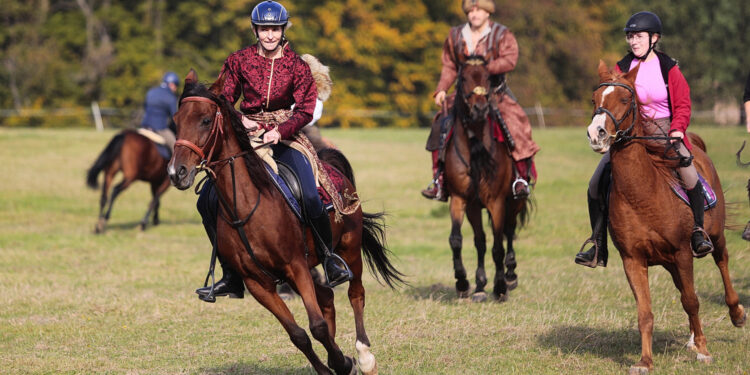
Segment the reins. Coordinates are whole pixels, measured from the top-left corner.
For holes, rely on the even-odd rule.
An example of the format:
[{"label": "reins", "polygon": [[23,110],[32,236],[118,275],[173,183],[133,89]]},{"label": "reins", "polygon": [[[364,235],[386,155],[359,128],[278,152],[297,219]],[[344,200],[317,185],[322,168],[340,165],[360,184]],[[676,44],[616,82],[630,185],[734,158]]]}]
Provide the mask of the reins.
[{"label": "reins", "polygon": [[[601,106],[596,109],[592,117],[603,113],[609,117],[615,125],[615,134],[610,136],[615,144],[621,142],[626,143],[633,140],[657,140],[666,141],[667,145],[664,152],[663,157],[668,160],[679,160],[679,166],[685,166],[690,165],[694,157],[693,155],[686,157],[682,157],[677,150],[679,143],[670,141],[682,141],[682,138],[669,136],[639,136],[627,135],[633,130],[638,118],[638,110],[635,89],[626,84],[618,82],[602,82],[593,90],[595,91],[602,87],[610,87],[612,86],[625,88],[630,94],[630,106],[628,110],[618,121],[611,111]],[[632,117],[630,126],[624,130],[620,130],[620,126],[629,116]],[[668,155],[670,150],[674,150],[677,155],[675,158]]]},{"label": "reins", "polygon": [[[236,181],[234,160],[245,155],[250,151],[244,151],[224,159],[211,161],[215,150],[220,141],[224,141],[223,118],[219,105],[212,99],[200,96],[189,96],[181,99],[181,104],[185,102],[199,102],[211,104],[218,107],[209,132],[209,139],[203,147],[199,147],[194,143],[186,140],[180,139],[175,142],[175,146],[181,146],[186,147],[197,154],[201,159],[198,169],[206,172],[206,176],[196,186],[196,194],[200,193],[199,188],[206,179],[211,180],[215,186],[218,179],[215,171],[228,164],[230,167],[232,184],[233,206],[228,202],[219,189],[216,189],[216,193],[224,212],[219,210],[220,217],[236,230],[247,252],[257,267],[277,285],[284,281],[272,273],[258,260],[243,228],[256,211],[260,204],[262,195],[259,191],[253,208],[244,219],[240,219],[238,214]],[[213,284],[216,252],[216,242],[215,240],[209,273],[206,278],[206,283],[210,275]],[[213,299],[213,286],[212,287],[206,300]],[[270,142],[252,148],[257,149],[268,145]],[[205,147],[210,147],[206,155]]]}]

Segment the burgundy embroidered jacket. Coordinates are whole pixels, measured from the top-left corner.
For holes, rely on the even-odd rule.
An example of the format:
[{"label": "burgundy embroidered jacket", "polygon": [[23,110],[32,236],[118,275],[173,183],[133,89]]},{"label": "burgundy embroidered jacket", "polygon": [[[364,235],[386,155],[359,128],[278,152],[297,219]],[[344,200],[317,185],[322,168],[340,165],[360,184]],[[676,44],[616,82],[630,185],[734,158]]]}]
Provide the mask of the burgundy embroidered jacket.
[{"label": "burgundy embroidered jacket", "polygon": [[241,96],[244,96],[239,108],[243,113],[252,114],[264,111],[268,112],[283,109],[289,109],[294,105],[293,114],[286,122],[279,124],[278,128],[282,139],[289,139],[312,120],[317,94],[317,90],[309,66],[291,49],[288,43],[282,47],[282,56],[275,59],[268,59],[259,54],[257,45],[250,46],[230,54],[223,65],[221,74],[226,74],[223,95],[234,105]]}]

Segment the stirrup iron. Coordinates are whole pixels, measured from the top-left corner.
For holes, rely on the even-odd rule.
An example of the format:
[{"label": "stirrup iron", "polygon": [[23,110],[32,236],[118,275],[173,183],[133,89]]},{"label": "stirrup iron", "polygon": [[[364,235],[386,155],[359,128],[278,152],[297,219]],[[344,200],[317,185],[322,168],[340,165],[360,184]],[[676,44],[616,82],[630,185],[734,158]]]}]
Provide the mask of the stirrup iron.
[{"label": "stirrup iron", "polygon": [[[332,252],[328,252],[328,253],[323,261],[323,270],[325,275],[326,283],[325,287],[333,288],[339,285],[349,281],[353,278],[353,274],[348,265],[339,255]],[[341,279],[331,281],[328,274],[328,265],[331,261],[335,261],[342,265],[346,272],[347,276]]]}]

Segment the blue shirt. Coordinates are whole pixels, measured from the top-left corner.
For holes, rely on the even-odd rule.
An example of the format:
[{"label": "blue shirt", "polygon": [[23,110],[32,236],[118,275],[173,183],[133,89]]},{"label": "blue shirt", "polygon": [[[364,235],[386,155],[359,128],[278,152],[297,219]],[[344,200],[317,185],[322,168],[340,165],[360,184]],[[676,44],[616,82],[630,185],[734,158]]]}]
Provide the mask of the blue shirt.
[{"label": "blue shirt", "polygon": [[177,109],[177,96],[164,84],[161,86],[152,88],[147,93],[144,105],[145,113],[141,123],[141,127],[152,129],[156,131],[167,129],[171,120]]}]

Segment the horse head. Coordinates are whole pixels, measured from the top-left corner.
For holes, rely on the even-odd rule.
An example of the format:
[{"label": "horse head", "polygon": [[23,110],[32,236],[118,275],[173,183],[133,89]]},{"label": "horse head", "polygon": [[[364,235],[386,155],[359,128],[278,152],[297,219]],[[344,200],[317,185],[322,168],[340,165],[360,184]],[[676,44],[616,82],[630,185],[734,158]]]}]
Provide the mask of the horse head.
[{"label": "horse head", "polygon": [[480,56],[471,56],[460,61],[461,65],[461,72],[457,91],[459,112],[468,125],[481,124],[485,124],[490,110],[490,76],[486,60]]},{"label": "horse head", "polygon": [[609,150],[612,144],[620,140],[622,136],[627,135],[632,131],[638,118],[638,105],[635,87],[635,81],[639,67],[638,65],[625,74],[612,72],[601,59],[598,70],[600,79],[598,86],[594,90],[592,101],[594,108],[592,119],[587,131],[591,148],[595,151],[603,154]]},{"label": "horse head", "polygon": [[220,154],[224,138],[224,127],[221,92],[224,80],[221,76],[207,91],[203,85],[197,83],[197,73],[191,69],[185,79],[184,91],[181,97],[178,110],[174,116],[175,123],[177,127],[175,148],[171,159],[168,165],[168,173],[174,186],[181,190],[185,190],[193,184],[196,174]]}]

